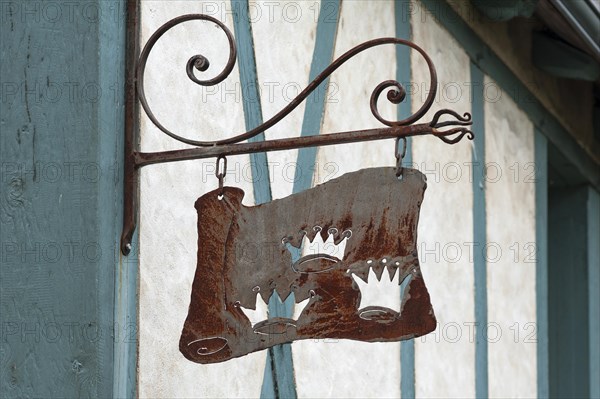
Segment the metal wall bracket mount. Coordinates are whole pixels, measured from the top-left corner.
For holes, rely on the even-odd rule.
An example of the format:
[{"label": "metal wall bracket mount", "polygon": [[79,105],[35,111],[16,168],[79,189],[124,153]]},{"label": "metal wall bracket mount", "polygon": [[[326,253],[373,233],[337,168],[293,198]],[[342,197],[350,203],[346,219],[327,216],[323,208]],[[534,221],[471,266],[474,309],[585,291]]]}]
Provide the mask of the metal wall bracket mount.
[{"label": "metal wall bracket mount", "polygon": [[[139,171],[141,167],[152,164],[262,152],[276,151],[386,139],[400,139],[413,136],[433,135],[449,144],[455,144],[465,137],[472,140],[474,136],[469,127],[472,123],[470,113],[461,114],[449,109],[438,110],[430,122],[416,124],[431,108],[437,92],[437,75],[433,62],[423,49],[411,42],[396,38],[383,38],[367,41],[349,50],[334,61],[324,70],[284,108],[261,125],[249,131],[216,141],[202,141],[189,138],[167,129],[155,116],[147,100],[144,88],[144,75],[149,55],[157,42],[167,31],[180,24],[190,21],[198,20],[212,22],[225,33],[229,44],[229,54],[227,63],[221,72],[212,79],[202,80],[195,75],[210,69],[210,61],[201,54],[191,56],[185,66],[188,78],[200,86],[213,86],[223,81],[231,74],[237,58],[236,44],[232,33],[222,22],[210,16],[201,14],[188,14],[177,17],[164,24],[149,38],[138,57],[137,2],[130,2],[128,12],[133,21],[128,30],[128,84],[126,88],[126,107],[124,177],[124,201],[123,228],[120,247],[123,254],[128,255],[131,250],[131,240],[136,227],[139,200],[138,185]],[[376,128],[255,142],[242,142],[264,132],[275,125],[290,113],[336,70],[356,55],[368,49],[384,45],[398,45],[407,46],[418,53],[427,63],[430,76],[429,93],[424,103],[415,113],[404,119],[396,121],[385,119],[378,111],[378,99],[385,90],[387,100],[394,104],[400,104],[406,97],[406,91],[402,84],[395,80],[385,80],[375,87],[370,98],[370,110],[374,117],[385,126]],[[157,128],[172,138],[195,148],[158,152],[141,152],[138,148],[138,130],[137,109],[138,104],[142,106],[147,116]]]}]

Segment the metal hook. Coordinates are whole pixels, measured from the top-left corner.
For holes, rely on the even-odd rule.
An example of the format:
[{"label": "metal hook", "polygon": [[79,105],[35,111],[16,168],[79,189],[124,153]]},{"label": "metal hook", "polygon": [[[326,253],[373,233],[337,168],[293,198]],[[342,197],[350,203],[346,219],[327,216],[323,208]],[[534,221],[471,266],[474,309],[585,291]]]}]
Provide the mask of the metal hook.
[{"label": "metal hook", "polygon": [[[219,193],[218,195],[220,200],[223,197],[224,193],[224,179],[226,175],[227,169],[227,160],[225,156],[224,155],[220,155],[217,159],[216,164],[215,176],[218,178],[219,182]],[[222,163],[223,167],[222,172],[220,172],[221,159],[224,162]]]},{"label": "metal hook", "polygon": [[[405,157],[407,149],[407,139],[404,137],[400,138],[399,136],[395,141],[395,146],[396,168],[396,176],[400,179],[402,179],[403,175],[403,165],[402,167],[403,158]],[[403,146],[402,151],[399,151],[399,143],[401,139],[403,143]]]}]

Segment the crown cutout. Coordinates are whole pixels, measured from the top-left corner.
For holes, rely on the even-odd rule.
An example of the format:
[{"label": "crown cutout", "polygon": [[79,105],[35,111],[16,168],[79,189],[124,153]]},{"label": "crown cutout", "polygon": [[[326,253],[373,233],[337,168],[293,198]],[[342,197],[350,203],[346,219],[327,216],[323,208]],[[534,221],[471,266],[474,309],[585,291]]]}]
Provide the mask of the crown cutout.
[{"label": "crown cutout", "polygon": [[[314,236],[311,241],[308,232],[301,230],[302,239],[298,247],[293,245],[290,237],[283,237],[282,242],[291,254],[293,259],[299,258],[292,263],[292,270],[297,273],[320,273],[328,271],[335,267],[335,265],[344,259],[346,246],[353,232],[349,229],[345,230],[340,234],[338,228],[332,227],[327,230],[327,239],[323,240],[323,228],[317,225],[313,227],[313,232]],[[297,254],[302,254],[300,258]]]},{"label": "crown cutout", "polygon": [[381,305],[400,312],[400,294],[399,273],[396,273],[393,278],[388,278],[381,275],[378,279],[372,268],[369,268],[369,274],[366,282],[352,273],[351,275],[353,279],[357,284],[361,293],[359,309],[359,314],[362,308],[374,305]]},{"label": "crown cutout", "polygon": [[[285,318],[279,317],[269,318],[268,305],[263,299],[260,293],[260,287],[256,286],[253,290],[256,294],[255,309],[243,307],[239,301],[234,302],[234,306],[240,309],[250,322],[254,332],[257,334],[267,335],[272,334],[284,334],[288,328],[295,328],[297,319],[307,306],[311,298],[315,296],[315,292],[311,290],[309,298],[297,303],[295,301],[295,293],[291,293],[294,304],[294,315],[290,318]],[[274,299],[282,305],[284,302],[275,288],[270,296],[268,302]]]},{"label": "crown cutout", "polygon": [[[397,319],[401,314],[401,303],[400,299],[404,296],[406,289],[412,278],[412,274],[405,275],[400,283],[400,273],[391,272],[394,269],[388,269],[389,278],[381,274],[377,275],[373,267],[367,267],[369,269],[366,280],[348,270],[359,289],[361,294],[359,309],[358,308],[359,317],[365,320],[371,320],[383,323],[390,323]],[[416,272],[415,268],[412,272]]]}]

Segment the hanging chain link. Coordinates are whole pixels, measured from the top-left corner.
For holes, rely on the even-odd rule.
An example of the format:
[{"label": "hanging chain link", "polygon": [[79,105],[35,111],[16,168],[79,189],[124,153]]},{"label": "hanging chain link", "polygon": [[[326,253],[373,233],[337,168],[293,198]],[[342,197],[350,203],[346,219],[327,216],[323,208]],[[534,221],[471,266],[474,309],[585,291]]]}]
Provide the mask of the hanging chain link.
[{"label": "hanging chain link", "polygon": [[[219,182],[219,197],[222,197],[224,194],[224,179],[226,175],[227,169],[227,158],[222,155],[217,158],[216,165],[215,176],[218,178]],[[220,165],[224,165],[221,171]],[[222,164],[221,161],[221,160],[223,160]]]},{"label": "hanging chain link", "polygon": [[[396,176],[401,179],[403,175],[403,168],[402,163],[407,151],[407,140],[404,136],[403,138],[398,137],[395,141],[395,147],[396,169]],[[401,139],[403,144],[402,151],[399,150],[399,145]]]}]

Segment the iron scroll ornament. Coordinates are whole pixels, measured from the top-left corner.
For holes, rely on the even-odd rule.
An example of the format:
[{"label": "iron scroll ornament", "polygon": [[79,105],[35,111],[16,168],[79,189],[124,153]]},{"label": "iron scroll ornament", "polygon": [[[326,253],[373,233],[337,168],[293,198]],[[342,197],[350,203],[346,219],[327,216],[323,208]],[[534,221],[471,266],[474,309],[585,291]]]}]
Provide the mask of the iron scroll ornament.
[{"label": "iron scroll ornament", "polygon": [[[203,141],[190,139],[167,129],[152,112],[144,88],[144,75],[149,56],[157,41],[168,31],[181,23],[197,20],[213,23],[226,35],[229,45],[229,55],[227,63],[221,72],[212,79],[202,80],[195,75],[195,71],[204,72],[210,68],[210,61],[201,54],[194,55],[188,59],[185,67],[188,78],[200,86],[213,86],[222,82],[230,75],[235,64],[237,53],[235,40],[231,31],[220,21],[210,16],[201,14],[188,14],[174,18],[163,25],[151,36],[141,52],[133,72],[134,84],[128,94],[138,100],[148,117],[159,130],[174,139],[197,148],[158,152],[141,152],[136,149],[135,122],[126,127],[125,151],[124,214],[121,250],[124,255],[130,254],[131,242],[136,226],[138,196],[137,187],[139,168],[151,164],[262,152],[394,138],[399,139],[413,136],[432,135],[449,144],[454,144],[466,137],[471,140],[475,137],[468,126],[472,125],[471,115],[467,112],[462,115],[446,108],[437,112],[429,123],[414,124],[426,114],[433,104],[437,91],[437,74],[433,62],[424,50],[414,43],[399,38],[383,38],[367,41],[354,47],[335,60],[312,81],[283,109],[259,126],[246,132],[216,141]],[[388,120],[381,116],[377,106],[380,96],[387,90],[386,98],[393,104],[400,104],[406,97],[406,91],[402,84],[395,80],[386,80],[375,87],[370,98],[370,109],[374,117],[387,127],[248,143],[239,143],[256,136],[274,126],[298,106],[337,69],[356,55],[368,49],[383,45],[405,45],[418,52],[427,63],[431,81],[428,95],[423,105],[407,118],[396,121]],[[439,121],[443,116],[452,116],[454,120]],[[130,112],[131,118],[135,119],[135,112]]]}]

